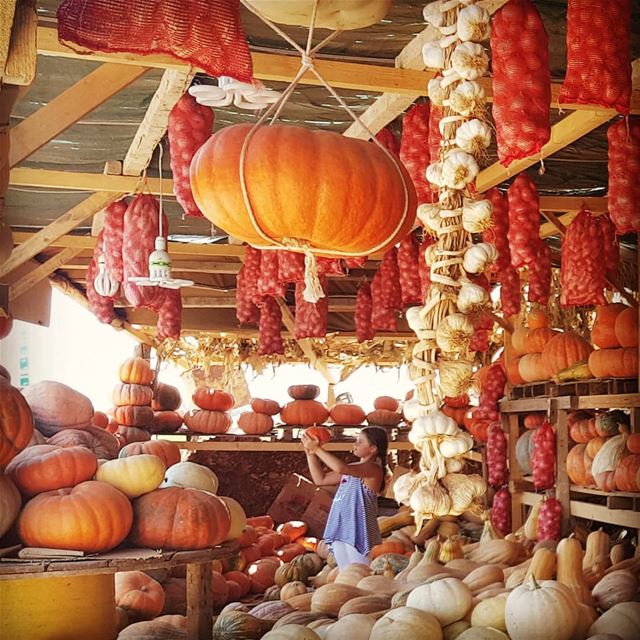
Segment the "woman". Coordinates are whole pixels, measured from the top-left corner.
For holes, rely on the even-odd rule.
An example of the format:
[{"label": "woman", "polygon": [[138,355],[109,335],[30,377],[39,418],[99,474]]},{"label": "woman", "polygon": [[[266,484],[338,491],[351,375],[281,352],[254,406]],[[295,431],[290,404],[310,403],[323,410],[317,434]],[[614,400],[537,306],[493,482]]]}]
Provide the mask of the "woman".
[{"label": "woman", "polygon": [[[301,439],[304,447],[311,476],[317,486],[339,484],[330,510],[323,537],[330,545],[339,568],[343,568],[352,563],[370,564],[369,554],[372,547],[382,542],[377,521],[377,496],[382,492],[385,482],[387,468],[386,463],[388,443],[386,430],[376,427],[365,427],[360,431],[353,448],[354,455],[359,458],[359,462],[349,464],[324,449],[316,438],[303,434]],[[330,471],[324,471],[321,462],[328,467]]]}]

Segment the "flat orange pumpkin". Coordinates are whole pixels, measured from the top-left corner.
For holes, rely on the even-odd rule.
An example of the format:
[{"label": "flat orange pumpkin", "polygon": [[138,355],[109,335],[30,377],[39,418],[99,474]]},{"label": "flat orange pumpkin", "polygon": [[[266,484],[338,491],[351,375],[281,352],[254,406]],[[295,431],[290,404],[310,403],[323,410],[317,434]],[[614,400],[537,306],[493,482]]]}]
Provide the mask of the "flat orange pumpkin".
[{"label": "flat orange pumpkin", "polygon": [[[321,254],[333,251],[364,255],[391,247],[412,228],[415,217],[416,195],[411,179],[403,166],[374,144],[335,133],[291,126],[276,125],[260,127],[247,144],[244,171],[248,196],[255,218],[267,237],[279,241],[291,239],[308,244],[315,253]],[[239,124],[226,127],[216,133],[198,150],[191,163],[191,185],[195,200],[205,217],[228,233],[255,246],[269,246],[275,244],[259,234],[250,218],[243,195],[240,177],[240,156],[244,140],[251,129],[252,124]]]}]

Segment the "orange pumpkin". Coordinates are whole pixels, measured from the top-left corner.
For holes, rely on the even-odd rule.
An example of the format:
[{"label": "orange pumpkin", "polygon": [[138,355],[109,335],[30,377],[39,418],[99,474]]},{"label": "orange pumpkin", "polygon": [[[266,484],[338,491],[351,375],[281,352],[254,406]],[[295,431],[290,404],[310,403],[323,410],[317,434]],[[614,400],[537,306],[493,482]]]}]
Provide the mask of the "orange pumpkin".
[{"label": "orange pumpkin", "polygon": [[261,555],[262,557],[275,555],[276,543],[279,540],[273,535],[269,534],[265,534],[258,537],[257,544],[259,546]]},{"label": "orange pumpkin", "polygon": [[152,491],[133,500],[134,519],[129,538],[133,544],[143,547],[182,550],[208,548],[219,544],[226,539],[231,523],[229,510],[222,499],[208,492],[190,488],[171,487]]},{"label": "orange pumpkin", "polygon": [[524,420],[524,424],[525,428],[530,430],[535,429],[539,427],[543,424],[546,419],[546,414],[542,413],[530,413],[525,416]]},{"label": "orange pumpkin", "polygon": [[542,353],[542,357],[547,366],[550,375],[554,375],[576,363],[587,359],[593,350],[592,346],[582,338],[573,332],[564,332],[553,337],[546,345]]},{"label": "orange pumpkin", "polygon": [[572,483],[579,486],[589,486],[594,484],[594,480],[591,474],[591,468],[592,458],[588,457],[586,444],[578,444],[571,448],[567,456],[566,463],[567,474]]},{"label": "orange pumpkin", "polygon": [[630,348],[608,349],[600,349],[592,352],[588,361],[588,366],[596,378],[625,378],[638,376],[638,349],[634,347]]},{"label": "orange pumpkin", "polygon": [[146,430],[138,427],[132,426],[119,425],[117,430],[115,436],[122,439],[123,445],[135,442],[142,442],[150,440],[150,433]]},{"label": "orange pumpkin", "polygon": [[330,419],[337,425],[360,425],[365,419],[366,415],[363,409],[358,405],[350,403],[339,403],[330,408],[329,414]]},{"label": "orange pumpkin", "polygon": [[443,401],[445,405],[456,408],[467,407],[469,404],[469,396],[466,394],[462,394],[454,397],[445,396]]},{"label": "orange pumpkin", "polygon": [[66,487],[71,487],[93,478],[98,466],[98,459],[92,451],[84,447],[78,446],[64,448],[47,444],[43,444],[27,448],[15,457],[7,467],[6,472],[24,496],[29,497],[42,493]]},{"label": "orange pumpkin", "polygon": [[379,410],[386,410],[390,411],[397,412],[399,407],[399,402],[397,399],[387,396],[379,396],[374,401],[374,409]]},{"label": "orange pumpkin", "polygon": [[240,555],[245,565],[246,566],[258,560],[262,557],[261,549],[256,540],[256,542],[250,545],[241,547],[240,551]]},{"label": "orange pumpkin", "polygon": [[314,400],[293,400],[282,408],[280,415],[283,423],[290,425],[298,425],[303,426],[321,424],[325,422],[329,416],[329,412],[323,404]]},{"label": "orange pumpkin", "polygon": [[388,426],[397,426],[402,420],[402,414],[398,412],[382,409],[377,409],[367,414],[366,419],[369,425]]},{"label": "orange pumpkin", "polygon": [[0,470],[6,466],[13,458],[29,444],[34,432],[34,424],[31,410],[25,399],[19,390],[11,386],[4,378],[0,378]]},{"label": "orange pumpkin", "polygon": [[616,318],[614,328],[615,336],[620,345],[625,348],[638,346],[638,308],[628,307],[621,312]]},{"label": "orange pumpkin", "polygon": [[615,348],[621,346],[615,334],[615,326],[616,320],[620,313],[627,309],[626,305],[618,303],[596,307],[596,316],[591,333],[591,341],[597,347],[602,349]]},{"label": "orange pumpkin", "polygon": [[198,410],[192,410],[184,414],[183,419],[184,423],[191,431],[199,433],[210,434],[226,433],[232,424],[232,420],[228,413],[221,411],[217,411],[200,409]]},{"label": "orange pumpkin", "polygon": [[[335,132],[280,125],[260,127],[247,144],[244,168],[240,164],[240,153],[253,124],[239,124],[225,127],[213,135],[196,153],[191,164],[191,185],[194,197],[203,214],[217,226],[254,246],[274,245],[263,237],[281,240],[287,238],[308,244],[318,253],[337,250],[353,255],[367,255],[390,248],[411,229],[415,220],[416,194],[411,179],[399,161],[369,142],[343,136]],[[248,214],[240,179],[243,175],[251,207],[264,235],[258,233]]]},{"label": "orange pumpkin", "polygon": [[479,419],[473,417],[472,409],[469,409],[465,414],[463,424],[464,428],[474,437],[474,439],[480,442],[487,442],[488,434],[488,430],[493,421],[489,420]]},{"label": "orange pumpkin", "polygon": [[109,418],[105,412],[99,411],[95,411],[92,420],[92,425],[100,428],[107,429],[109,422]]},{"label": "orange pumpkin", "polygon": [[591,440],[599,436],[597,431],[595,418],[592,416],[588,416],[584,418],[573,422],[569,425],[569,435],[574,442],[585,444]]},{"label": "orange pumpkin", "polygon": [[251,582],[249,578],[246,574],[241,571],[230,571],[223,574],[225,579],[226,580],[235,582],[239,585],[241,589],[241,593],[239,597],[243,597],[245,595],[250,592],[251,586]]},{"label": "orange pumpkin", "polygon": [[628,451],[633,454],[640,454],[640,433],[632,433],[627,437],[626,444]]},{"label": "orange pumpkin", "polygon": [[119,425],[143,428],[152,427],[154,415],[150,406],[144,406],[127,405],[115,407],[114,416]]},{"label": "orange pumpkin", "polygon": [[616,468],[614,474],[614,482],[617,489],[621,491],[635,492],[640,491],[637,480],[637,476],[640,469],[640,455],[626,455],[621,461]]},{"label": "orange pumpkin", "polygon": [[167,384],[159,383],[156,388],[151,405],[154,411],[175,411],[180,408],[182,401],[180,393],[177,388]]},{"label": "orange pumpkin", "polygon": [[118,457],[122,458],[134,455],[147,454],[157,455],[164,462],[166,469],[180,461],[181,457],[180,449],[176,443],[166,440],[147,440],[149,441],[135,442],[128,444],[120,450]]},{"label": "orange pumpkin", "polygon": [[548,371],[547,362],[541,353],[531,353],[523,355],[520,359],[518,367],[520,376],[525,382],[532,382],[548,380],[550,376]]},{"label": "orange pumpkin", "polygon": [[527,353],[527,341],[529,329],[525,327],[517,327],[511,335],[511,341],[513,352],[515,356],[519,356],[523,355]]},{"label": "orange pumpkin", "polygon": [[527,353],[542,353],[546,345],[552,338],[556,336],[559,332],[555,330],[547,328],[540,328],[536,329],[530,329],[527,333],[525,341],[525,346],[527,350]]},{"label": "orange pumpkin", "polygon": [[586,448],[586,453],[592,460],[605,443],[607,438],[603,436],[597,436],[588,440]]},{"label": "orange pumpkin", "polygon": [[154,373],[150,366],[149,361],[143,358],[136,357],[127,359],[120,367],[119,372],[119,380],[124,383],[148,385],[153,381]]},{"label": "orange pumpkin", "polygon": [[318,541],[317,537],[309,536],[303,536],[297,540],[306,550],[315,553],[317,549]]},{"label": "orange pumpkin", "polygon": [[257,413],[252,411],[248,411],[241,414],[238,419],[238,427],[245,433],[251,435],[263,435],[271,432],[274,425],[273,418],[269,415],[261,413]]},{"label": "orange pumpkin", "polygon": [[24,507],[18,520],[18,534],[25,545],[30,546],[77,550],[93,553],[99,553],[109,551],[121,543],[128,534],[132,524],[133,514],[130,500],[117,489],[107,483],[98,481],[85,481],[73,487],[42,493],[31,499]]},{"label": "orange pumpkin", "polygon": [[263,527],[272,531],[274,527],[274,522],[272,517],[268,515],[261,515],[259,516],[254,516],[247,518],[247,525],[254,527]]},{"label": "orange pumpkin", "polygon": [[105,430],[95,427],[90,427],[85,429],[65,429],[60,431],[47,440],[48,444],[63,447],[72,447],[79,446],[89,448],[100,459],[112,459],[118,456],[119,446],[118,441],[112,434]]},{"label": "orange pumpkin", "polygon": [[293,542],[304,536],[307,531],[308,527],[307,523],[303,521],[297,520],[295,521],[288,521],[282,524],[277,527],[277,532],[288,536],[291,542]]},{"label": "orange pumpkin", "polygon": [[404,545],[402,542],[393,540],[388,540],[374,546],[371,550],[371,555],[372,559],[374,559],[381,555],[388,553],[404,554],[406,550]]},{"label": "orange pumpkin", "polygon": [[112,401],[117,407],[121,406],[130,405],[143,406],[151,404],[152,396],[152,390],[149,386],[136,384],[120,383],[114,388],[112,395]]},{"label": "orange pumpkin", "polygon": [[175,411],[153,411],[153,423],[149,429],[152,433],[172,433],[178,431],[183,424],[183,420],[181,415]]},{"label": "orange pumpkin", "polygon": [[195,405],[201,409],[212,411],[227,411],[233,408],[235,401],[232,395],[223,391],[204,387],[200,387],[193,392],[192,399]]},{"label": "orange pumpkin", "polygon": [[521,385],[527,382],[521,377],[519,369],[520,357],[515,357],[507,360],[507,365],[506,372],[507,378],[510,384],[515,385]]},{"label": "orange pumpkin", "polygon": [[217,571],[213,571],[211,579],[211,589],[213,598],[212,603],[214,610],[218,610],[225,606],[229,597],[229,588],[223,575]]},{"label": "orange pumpkin", "polygon": [[263,414],[271,416],[278,414],[280,411],[280,405],[276,401],[268,399],[263,399],[255,398],[251,400],[251,407],[254,412]]},{"label": "orange pumpkin", "polygon": [[471,408],[467,406],[459,407],[452,407],[446,404],[441,407],[441,410],[445,415],[454,419],[459,426],[464,425],[464,419],[466,412]]},{"label": "orange pumpkin", "polygon": [[275,574],[282,561],[274,557],[272,558],[262,558],[248,565],[245,571],[251,581],[251,592],[256,593],[263,593],[266,589],[275,584]]},{"label": "orange pumpkin", "polygon": [[318,397],[320,390],[319,386],[313,385],[293,385],[288,387],[288,394],[292,399],[301,400],[313,400]]},{"label": "orange pumpkin", "polygon": [[161,584],[147,574],[141,571],[127,571],[115,573],[115,605],[124,609],[127,613],[130,620],[145,620],[157,617],[163,610],[165,602],[165,593]]},{"label": "orange pumpkin", "polygon": [[254,527],[246,524],[241,534],[237,540],[238,545],[242,548],[254,544],[257,540],[257,535]]},{"label": "orange pumpkin", "polygon": [[544,328],[549,326],[550,322],[547,312],[544,310],[539,308],[537,309],[533,309],[528,313],[526,323],[529,328],[532,329]]},{"label": "orange pumpkin", "polygon": [[286,544],[281,547],[276,551],[275,555],[283,562],[289,562],[295,558],[305,553],[305,548],[300,544],[296,542]]}]

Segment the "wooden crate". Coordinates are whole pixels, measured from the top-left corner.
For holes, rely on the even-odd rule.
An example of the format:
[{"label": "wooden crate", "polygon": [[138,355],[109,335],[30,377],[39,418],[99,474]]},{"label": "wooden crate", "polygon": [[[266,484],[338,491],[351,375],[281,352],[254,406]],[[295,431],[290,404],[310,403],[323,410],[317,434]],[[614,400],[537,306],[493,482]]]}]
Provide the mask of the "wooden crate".
[{"label": "wooden crate", "polygon": [[636,378],[624,379],[615,379],[597,379],[557,383],[551,383],[550,390],[550,394],[555,397],[562,396],[593,396],[623,394],[634,393],[638,392],[638,382]]},{"label": "wooden crate", "polygon": [[509,400],[516,400],[528,398],[547,397],[551,396],[550,388],[553,383],[550,381],[543,381],[515,386],[511,386],[508,391],[507,398]]}]

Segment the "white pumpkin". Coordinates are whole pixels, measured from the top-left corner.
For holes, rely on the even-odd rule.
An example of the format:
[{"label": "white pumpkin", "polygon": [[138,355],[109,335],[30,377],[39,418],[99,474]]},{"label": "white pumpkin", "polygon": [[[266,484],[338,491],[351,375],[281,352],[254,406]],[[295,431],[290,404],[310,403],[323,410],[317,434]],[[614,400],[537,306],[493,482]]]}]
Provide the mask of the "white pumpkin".
[{"label": "white pumpkin", "polygon": [[219,485],[218,479],[214,472],[206,466],[192,462],[184,461],[172,465],[166,472],[164,481],[161,488],[176,486],[186,488],[194,488],[210,492],[215,494]]},{"label": "white pumpkin", "polygon": [[377,621],[371,631],[370,640],[397,640],[404,638],[415,640],[442,640],[442,630],[438,619],[432,614],[409,606],[393,608]]},{"label": "white pumpkin", "polygon": [[472,606],[472,593],[466,584],[455,578],[445,578],[437,581],[419,586],[412,590],[407,599],[407,605],[431,613],[436,616],[441,626],[445,626],[464,618]]},{"label": "white pumpkin", "polygon": [[471,625],[474,627],[491,627],[503,631],[507,631],[505,620],[505,609],[507,594],[500,594],[500,595],[482,600],[476,604],[471,613]]},{"label": "white pumpkin", "polygon": [[231,525],[225,541],[230,541],[239,538],[245,528],[247,520],[246,514],[241,504],[231,497],[225,496],[219,496],[225,503],[230,512],[231,520]]},{"label": "white pumpkin", "polygon": [[467,351],[474,333],[474,329],[473,325],[467,316],[461,313],[453,313],[443,318],[436,328],[436,342],[438,346],[442,351],[450,353],[463,353]]},{"label": "white pumpkin", "polygon": [[305,626],[297,624],[287,624],[272,630],[262,636],[262,640],[320,640],[318,634],[313,630]]},{"label": "white pumpkin", "polygon": [[570,590],[564,585],[552,580],[546,580],[539,583],[528,582],[517,587],[508,595],[505,608],[505,619],[507,631],[510,637],[520,640],[570,640],[575,629],[578,619],[577,604]]},{"label": "white pumpkin", "polygon": [[109,460],[100,465],[95,475],[95,479],[112,485],[130,498],[134,498],[157,489],[163,481],[165,474],[165,465],[162,459],[155,455],[149,454],[141,454],[133,456]]},{"label": "white pumpkin", "polygon": [[369,640],[372,629],[376,622],[375,618],[366,614],[350,614],[341,618],[332,625],[325,636],[325,640]]},{"label": "white pumpkin", "polygon": [[593,624],[589,630],[589,637],[599,634],[613,634],[618,636],[623,640],[638,640],[640,637],[640,602],[624,602],[616,605],[607,611]]},{"label": "white pumpkin", "polygon": [[456,640],[510,640],[509,636],[497,629],[489,627],[472,627],[465,631],[458,636],[457,636]]}]

